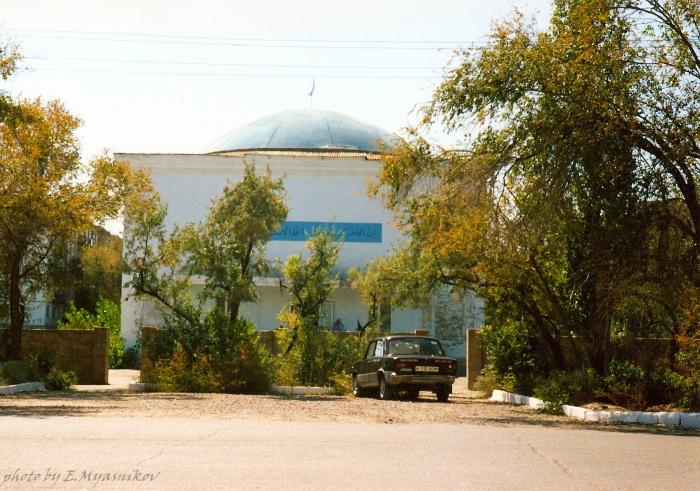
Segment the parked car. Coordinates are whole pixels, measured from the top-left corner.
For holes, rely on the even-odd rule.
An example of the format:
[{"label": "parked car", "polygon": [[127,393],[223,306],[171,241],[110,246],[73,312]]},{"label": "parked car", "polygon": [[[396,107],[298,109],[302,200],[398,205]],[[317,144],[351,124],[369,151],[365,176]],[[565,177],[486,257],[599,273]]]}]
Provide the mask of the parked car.
[{"label": "parked car", "polygon": [[430,337],[406,335],[393,335],[375,339],[369,342],[362,360],[358,361],[353,368],[353,394],[359,398],[376,389],[380,398],[386,400],[391,399],[400,392],[406,392],[409,398],[416,400],[421,390],[431,391],[435,393],[439,401],[446,402],[452,390],[452,385],[457,375],[457,360],[447,357],[438,339]]}]

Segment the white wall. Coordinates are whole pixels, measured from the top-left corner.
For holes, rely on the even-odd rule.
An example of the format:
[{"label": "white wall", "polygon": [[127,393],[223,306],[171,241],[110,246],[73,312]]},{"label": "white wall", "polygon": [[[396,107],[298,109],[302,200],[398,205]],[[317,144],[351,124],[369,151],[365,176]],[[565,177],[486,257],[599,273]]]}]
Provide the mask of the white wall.
[{"label": "white wall", "polygon": [[[198,222],[205,219],[212,200],[221,194],[225,185],[242,179],[245,163],[255,163],[257,172],[264,172],[268,167],[274,177],[283,177],[287,193],[288,221],[301,221],[375,223],[382,223],[382,243],[344,243],[340,253],[338,267],[342,270],[352,267],[362,268],[377,256],[387,254],[400,237],[399,231],[394,227],[392,214],[383,207],[380,201],[367,197],[367,181],[376,177],[381,163],[377,160],[368,160],[364,156],[348,157],[246,155],[240,156],[138,154],[115,154],[117,158],[129,161],[133,167],[147,169],[151,174],[155,186],[168,206],[167,224],[170,229],[175,223]],[[253,321],[261,329],[270,329],[279,326],[278,313],[287,300],[286,295],[275,286],[258,286],[259,298],[258,304],[244,304],[240,313]],[[122,290],[122,333],[129,343],[134,341],[137,327],[146,324],[160,324],[159,313],[153,306],[127,299],[129,292]],[[346,330],[355,330],[358,320],[364,324],[367,320],[367,311],[354,291],[348,288],[341,288],[334,293],[330,300],[333,304],[334,318],[340,318]],[[426,327],[435,334],[436,300],[424,309],[392,309],[392,329],[403,332]],[[465,304],[449,317],[458,323],[458,317],[471,326],[481,323],[483,307],[478,299],[466,299]],[[284,259],[303,250],[303,241],[270,241],[267,246],[266,257],[271,260],[277,258]]]}]

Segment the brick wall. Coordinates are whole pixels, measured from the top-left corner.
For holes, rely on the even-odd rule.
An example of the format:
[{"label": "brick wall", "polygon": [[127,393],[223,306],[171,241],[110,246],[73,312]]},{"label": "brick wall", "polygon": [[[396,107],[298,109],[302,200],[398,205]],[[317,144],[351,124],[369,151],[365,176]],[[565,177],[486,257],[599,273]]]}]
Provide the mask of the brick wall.
[{"label": "brick wall", "polygon": [[79,384],[108,384],[109,356],[109,330],[105,328],[95,328],[91,330],[28,329],[23,331],[21,352],[23,359],[36,350],[47,350],[54,353],[56,368],[65,371],[73,371],[77,375]]}]

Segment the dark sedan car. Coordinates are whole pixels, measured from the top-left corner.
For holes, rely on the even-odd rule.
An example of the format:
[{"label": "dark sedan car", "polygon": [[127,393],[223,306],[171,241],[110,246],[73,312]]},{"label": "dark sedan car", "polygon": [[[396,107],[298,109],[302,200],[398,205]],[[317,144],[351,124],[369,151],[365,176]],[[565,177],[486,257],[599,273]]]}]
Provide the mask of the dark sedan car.
[{"label": "dark sedan car", "polygon": [[439,401],[446,402],[452,390],[452,385],[457,374],[457,360],[445,356],[444,351],[438,339],[420,336],[394,335],[372,340],[365,351],[364,358],[353,366],[353,393],[359,397],[371,390],[377,390],[381,399],[391,399],[401,391],[405,391],[410,399],[417,399],[420,390],[433,391]]}]

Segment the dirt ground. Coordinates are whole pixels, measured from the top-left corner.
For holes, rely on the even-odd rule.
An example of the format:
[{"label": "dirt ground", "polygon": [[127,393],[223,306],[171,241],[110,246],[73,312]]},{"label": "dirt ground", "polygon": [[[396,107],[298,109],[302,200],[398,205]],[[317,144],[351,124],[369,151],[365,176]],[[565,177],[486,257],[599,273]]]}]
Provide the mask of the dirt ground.
[{"label": "dirt ground", "polygon": [[[527,407],[495,403],[483,398],[479,392],[467,391],[464,379],[458,379],[448,403],[438,403],[432,393],[422,392],[419,400],[414,402],[405,400],[383,401],[373,398],[355,398],[351,396],[301,396],[152,393],[132,393],[124,391],[82,391],[17,394],[10,396],[0,396],[0,415],[45,417],[56,416],[139,417],[242,420],[368,422],[392,424],[433,423],[491,425],[531,425],[555,427],[600,429],[650,432],[652,427],[601,425],[580,422],[563,416],[547,415]],[[679,431],[657,427],[653,431],[677,433]]]}]

